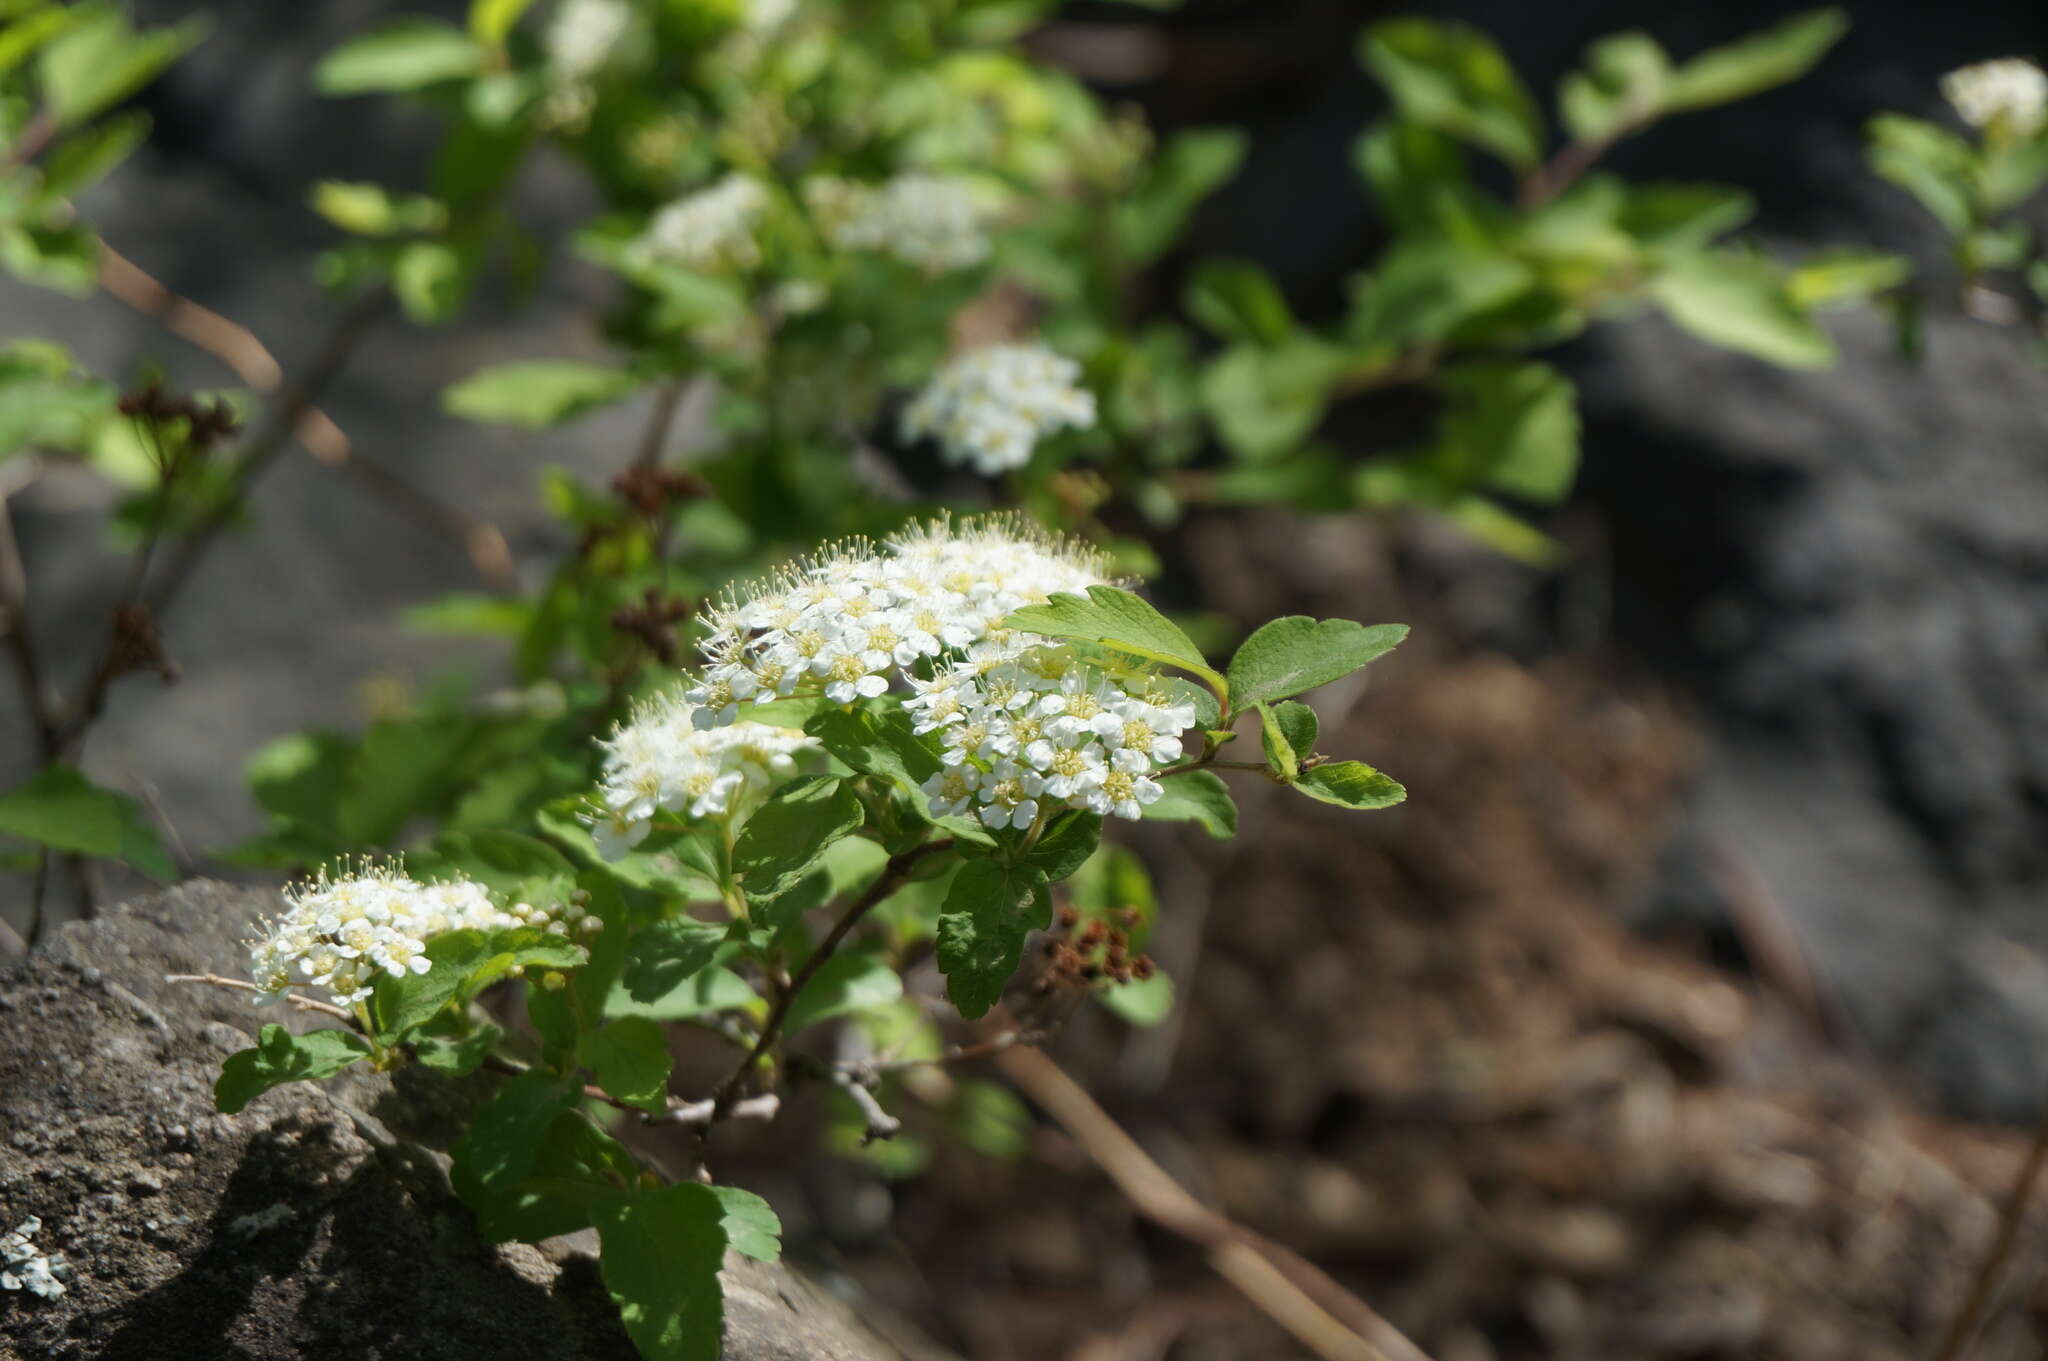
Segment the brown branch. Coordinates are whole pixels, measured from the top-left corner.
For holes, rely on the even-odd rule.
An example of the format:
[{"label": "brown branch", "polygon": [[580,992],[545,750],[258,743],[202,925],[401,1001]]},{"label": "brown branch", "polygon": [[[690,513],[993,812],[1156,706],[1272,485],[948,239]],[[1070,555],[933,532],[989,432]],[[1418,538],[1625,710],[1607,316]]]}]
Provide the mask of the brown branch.
[{"label": "brown branch", "polygon": [[[250,981],[231,978],[211,973],[199,974],[166,974],[163,981],[170,983],[198,983],[248,993],[261,994],[266,991]],[[358,1019],[353,1013],[338,1005],[288,992],[283,995],[282,1000],[301,1010],[330,1016],[341,1020],[353,1028],[358,1028]]]},{"label": "brown branch", "polygon": [[44,762],[55,758],[60,748],[60,726],[54,699],[45,686],[40,660],[30,631],[27,577],[13,525],[7,494],[0,492],[0,625],[28,717]]},{"label": "brown branch", "polygon": [[[349,438],[314,401],[295,416],[291,433],[317,460],[356,479],[364,488],[433,531],[461,542],[478,572],[494,587],[505,590],[517,584],[511,554],[502,533],[494,526],[436,498],[382,466],[356,456]],[[113,248],[103,245],[100,283],[110,295],[221,361],[250,389],[264,396],[276,396],[284,386],[284,372],[274,354],[248,328],[173,291]]]},{"label": "brown branch", "polygon": [[2048,1159],[2048,1110],[2044,1112],[2013,1185],[2001,1209],[1996,1233],[1972,1280],[1968,1294],[1952,1320],[1936,1356],[1936,1361],[1958,1361],[1966,1352],[2014,1252],[2020,1228],[2044,1164]]},{"label": "brown branch", "polygon": [[1142,1215],[1206,1249],[1212,1266],[1262,1311],[1325,1361],[1430,1361],[1426,1355],[1366,1303],[1298,1255],[1209,1209],[1173,1180],[1077,1083],[1039,1050],[1013,1047],[996,1060],[1001,1071],[1064,1129],[1103,1170]]},{"label": "brown branch", "polygon": [[677,378],[664,385],[657,395],[651,416],[635,455],[632,467],[651,469],[659,465],[675,420],[688,390],[688,380]]},{"label": "brown branch", "polygon": [[756,1040],[743,1059],[714,1092],[714,1122],[729,1112],[755,1065],[778,1040],[795,999],[864,915],[902,886],[917,863],[929,855],[952,847],[952,838],[938,838],[892,856],[875,882],[841,915],[827,935],[794,976],[789,986],[780,991]]}]

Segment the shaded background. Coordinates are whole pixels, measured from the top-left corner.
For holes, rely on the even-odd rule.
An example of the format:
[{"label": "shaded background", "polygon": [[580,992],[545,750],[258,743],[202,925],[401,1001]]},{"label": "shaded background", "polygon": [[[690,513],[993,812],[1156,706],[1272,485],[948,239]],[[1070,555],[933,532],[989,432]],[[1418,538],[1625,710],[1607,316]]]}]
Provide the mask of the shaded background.
[{"label": "shaded background", "polygon": [[[1832,314],[1840,365],[1800,375],[1706,347],[1653,318],[1606,328],[1552,356],[1582,385],[1587,469],[1552,528],[1574,551],[1561,573],[1519,569],[1430,526],[1236,516],[1192,522],[1178,557],[1210,601],[1245,618],[1292,611],[1410,620],[1417,635],[1355,700],[1344,741],[1409,784],[1407,807],[1354,824],[1248,803],[1249,837],[1220,857],[1161,843],[1176,972],[1195,1003],[1156,1035],[1081,1027],[1059,1049],[1179,1176],[1377,1299],[1442,1359],[1532,1355],[1906,1355],[1945,1312],[1988,1213],[1971,1180],[2002,1176],[2011,1142],[1932,1120],[2031,1122],[2048,1084],[2048,381],[2016,335],[1959,317],[1934,290],[1923,361],[1901,361],[1880,317]],[[239,769],[258,744],[297,727],[352,722],[378,687],[423,687],[452,665],[489,679],[497,651],[408,636],[401,606],[475,581],[465,557],[296,452],[263,482],[254,529],[217,550],[166,624],[181,683],[123,680],[85,762],[106,783],[151,794],[187,848],[219,846],[257,829]],[[976,1356],[1245,1357],[1288,1354],[1188,1253],[1144,1228],[1052,1140],[1015,1170],[954,1152],[908,1187],[845,1171],[791,1173],[796,1147],[762,1150],[753,1167],[819,1258]],[[149,95],[157,136],[87,207],[110,242],[174,288],[250,326],[292,368],[330,315],[307,276],[328,231],[301,205],[317,178],[408,179],[432,132],[388,105],[314,100],[306,71],[339,38],[409,4],[218,2],[216,33]],[[1186,261],[1219,252],[1265,263],[1307,317],[1327,316],[1380,238],[1348,149],[1380,104],[1355,60],[1355,30],[1393,6],[1196,0],[1174,16],[1083,3],[1035,41],[1044,56],[1145,107],[1159,126],[1241,123],[1253,150],[1157,280],[1154,305],[1170,306]],[[1854,27],[1813,76],[1756,100],[1666,122],[1613,154],[1624,174],[1733,182],[1757,195],[1756,234],[1784,255],[1845,243],[1908,253],[1936,281],[1947,274],[1932,221],[1861,167],[1859,127],[1886,108],[1939,118],[1937,76],[1968,60],[2048,52],[2048,11],[2036,4],[1849,4]],[[536,471],[556,462],[600,478],[628,460],[643,413],[628,406],[543,435],[469,426],[440,414],[438,390],[486,362],[602,351],[591,326],[605,283],[562,256],[528,307],[484,303],[451,329],[384,328],[325,403],[363,455],[500,525],[531,573],[566,548],[533,504]],[[99,492],[58,472],[15,502],[45,647],[68,684],[99,642],[119,573],[99,534]],[[1680,56],[1768,24],[1797,5],[1487,4],[1423,7],[1490,31],[1541,95],[1597,36],[1639,25]],[[0,333],[60,337],[103,373],[161,359],[182,382],[227,385],[229,374],[104,298],[82,303],[0,282]],[[526,181],[521,215],[559,237],[592,207],[572,173],[543,167]],[[0,785],[28,771],[27,726],[11,692],[0,701]],[[1338,411],[1335,426],[1361,448],[1405,416],[1383,401]],[[2039,1354],[2023,1307],[1985,1353]],[[197,7],[149,0],[144,16],[168,20]]]}]

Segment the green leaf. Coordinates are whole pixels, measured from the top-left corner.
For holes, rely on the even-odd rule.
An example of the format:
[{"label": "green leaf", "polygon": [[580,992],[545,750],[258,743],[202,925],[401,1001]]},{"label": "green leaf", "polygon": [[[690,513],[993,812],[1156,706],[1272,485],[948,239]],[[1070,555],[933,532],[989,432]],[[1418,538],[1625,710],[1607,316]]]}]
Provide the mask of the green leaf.
[{"label": "green leaf", "polygon": [[533,0],[471,0],[468,17],[469,32],[478,42],[493,47],[500,47],[525,11],[530,8]]},{"label": "green leaf", "polygon": [[1458,141],[1424,124],[1397,118],[1383,119],[1363,133],[1354,147],[1354,162],[1389,221],[1403,234],[1413,236],[1444,231],[1448,224],[1468,219],[1482,211],[1464,149]]},{"label": "green leaf", "polygon": [[1853,248],[1840,248],[1826,251],[1794,268],[1788,280],[1788,290],[1796,305],[1806,308],[1864,302],[1905,282],[1911,276],[1911,264],[1902,256]]},{"label": "green leaf", "polygon": [[628,372],[606,366],[576,361],[559,360],[510,363],[481,370],[443,393],[443,407],[452,414],[472,421],[506,423],[537,430],[552,427],[630,394],[640,386],[640,379]]},{"label": "green leaf", "polygon": [[[0,76],[11,71],[63,33],[92,17],[92,11],[84,6],[62,7],[53,5],[46,8],[32,9],[29,13],[0,26]],[[0,5],[0,16],[12,13]]]},{"label": "green leaf", "polygon": [[1908,192],[1956,239],[1967,235],[1975,226],[1977,197],[1977,157],[1968,143],[1949,130],[1929,122],[1900,115],[1884,114],[1873,117],[1866,126],[1867,158],[1871,171]]},{"label": "green leaf", "polygon": [[1223,677],[1210,668],[1186,633],[1136,594],[1113,587],[1099,585],[1088,587],[1086,597],[1064,592],[1054,593],[1045,604],[1014,610],[1004,621],[1006,627],[1025,630],[1056,638],[1094,642],[1109,648],[1184,669],[1202,678],[1220,692],[1224,684]]},{"label": "green leaf", "polygon": [[1781,274],[1769,261],[1728,251],[1713,251],[1675,257],[1650,282],[1648,292],[1678,326],[1711,343],[1789,367],[1816,368],[1832,364],[1835,353],[1831,341],[1793,299]]},{"label": "green leaf", "polygon": [[619,1307],[622,1320],[643,1361],[719,1361],[724,1307],[719,1274],[728,1240],[724,1227],[725,1205],[711,1187],[687,1182],[610,1198],[593,1207],[601,1245],[601,1266],[606,1286]]},{"label": "green leaf", "polygon": [[1616,224],[1647,249],[1699,250],[1746,223],[1754,214],[1755,202],[1749,194],[1733,187],[1709,184],[1649,183],[1630,186]]},{"label": "green leaf", "polygon": [[1283,459],[1295,454],[1320,425],[1335,386],[1351,363],[1342,351],[1313,336],[1298,333],[1271,347],[1249,344],[1231,345],[1209,365],[1201,380],[1201,401],[1225,444],[1241,459],[1254,462]]},{"label": "green leaf", "polygon": [[31,284],[82,297],[98,289],[101,245],[98,238],[86,225],[73,221],[60,226],[14,226],[0,220],[0,267]]},{"label": "green leaf", "polygon": [[1195,821],[1214,838],[1224,839],[1234,836],[1237,828],[1237,809],[1223,780],[1212,771],[1196,770],[1172,776],[1160,781],[1163,791],[1161,798],[1143,808],[1143,817],[1152,820]]},{"label": "green leaf", "polygon": [[1306,616],[1287,616],[1264,624],[1244,641],[1230,663],[1230,689],[1234,711],[1240,712],[1254,703],[1291,697],[1350,674],[1397,646],[1408,635],[1407,625],[1389,624],[1368,627],[1349,620],[1335,619],[1318,621]]},{"label": "green leaf", "polygon": [[433,232],[446,226],[447,210],[440,201],[427,196],[396,194],[375,183],[322,180],[315,185],[310,202],[314,211],[341,229],[359,235],[383,237]]},{"label": "green leaf", "polygon": [[541,1153],[542,1140],[557,1117],[574,1109],[581,1098],[579,1090],[553,1075],[535,1070],[508,1079],[476,1113],[458,1144],[457,1160],[463,1163],[478,1183],[488,1189],[507,1189],[526,1175]]},{"label": "green leaf", "polygon": [[42,160],[40,197],[46,201],[69,199],[84,191],[125,161],[147,137],[152,122],[146,113],[135,111],[104,119],[57,143]]},{"label": "green leaf", "polygon": [[1093,854],[1100,841],[1102,818],[1094,814],[1077,810],[1062,814],[1052,823],[1031,850],[1022,857],[1022,862],[1040,870],[1051,884],[1068,878]]},{"label": "green leaf", "polygon": [[334,98],[368,93],[413,91],[478,74],[484,67],[486,52],[470,35],[445,23],[421,17],[398,20],[376,31],[350,39],[323,58],[313,70],[313,84],[320,93]]},{"label": "green leaf", "polygon": [[1405,18],[1376,23],[1365,32],[1362,55],[1365,65],[1384,85],[1404,116],[1491,151],[1524,173],[1541,161],[1545,131],[1539,110],[1496,45],[1481,31],[1461,23]]},{"label": "green leaf", "polygon": [[476,1161],[479,1155],[467,1132],[451,1149],[450,1181],[460,1198],[475,1213],[479,1230],[488,1241],[536,1241],[592,1226],[596,1206],[617,1196],[621,1187],[637,1184],[642,1172],[626,1149],[575,1110],[558,1114],[542,1133],[527,1175],[505,1187],[486,1187],[478,1178]]},{"label": "green leaf", "polygon": [[1290,700],[1269,706],[1261,705],[1262,740],[1268,764],[1291,780],[1301,763],[1314,754],[1314,745],[1319,733],[1319,717],[1309,706]]},{"label": "green leaf", "polygon": [[279,1024],[264,1025],[255,1048],[238,1051],[225,1061],[214,1088],[216,1108],[225,1115],[241,1112],[257,1096],[284,1083],[324,1079],[371,1053],[369,1043],[354,1032],[328,1028],[296,1036]]},{"label": "green leaf", "polygon": [[1662,101],[1665,110],[1675,112],[1699,109],[1746,98],[1799,78],[1819,61],[1850,26],[1846,13],[1838,8],[1824,8],[1798,14],[1767,30],[1705,52],[1678,66],[1671,74]]},{"label": "green leaf", "polygon": [[823,963],[791,1004],[784,1028],[792,1035],[808,1025],[849,1013],[892,1003],[903,995],[901,975],[881,957],[865,951],[851,951],[834,955]]},{"label": "green leaf", "polygon": [[746,981],[728,968],[714,965],[678,981],[668,992],[653,994],[642,1001],[623,985],[614,988],[603,1004],[602,1014],[606,1017],[640,1016],[659,1021],[681,1020],[722,1011],[745,1009],[760,1002],[758,995]]},{"label": "green leaf", "polygon": [[1556,503],[1570,490],[1579,464],[1580,421],[1575,389],[1570,379],[1547,363],[1501,359],[1473,359],[1445,367],[1437,377],[1449,400],[1439,422],[1437,455],[1456,470],[1460,485],[1481,485],[1540,503]]},{"label": "green leaf", "polygon": [[477,592],[454,592],[405,608],[400,616],[403,627],[410,633],[440,636],[517,637],[531,622],[533,608],[530,602],[514,598]]},{"label": "green leaf", "polygon": [[684,917],[655,923],[635,933],[628,942],[619,982],[625,993],[638,1004],[653,1005],[674,992],[719,961],[726,936],[725,926]]},{"label": "green leaf", "polygon": [[113,416],[118,393],[111,384],[72,373],[68,361],[53,373],[8,350],[0,350],[0,460],[25,448],[42,447],[63,451],[75,451],[90,443],[96,431]]},{"label": "green leaf", "polygon": [[1149,1028],[1162,1023],[1171,1013],[1175,994],[1171,979],[1164,973],[1156,970],[1151,978],[1113,985],[1095,994],[1101,1004],[1131,1025]]},{"label": "green leaf", "polygon": [[391,286],[409,320],[424,327],[443,323],[456,317],[467,297],[472,279],[469,257],[455,247],[441,241],[425,240],[410,242],[400,247],[392,263]]},{"label": "green leaf", "polygon": [[1276,345],[1288,339],[1294,329],[1294,319],[1282,293],[1262,267],[1238,260],[1211,259],[1202,261],[1195,269],[1186,288],[1185,304],[1190,314],[1220,338],[1266,346]]},{"label": "green leaf", "polygon": [[773,1208],[760,1196],[735,1186],[719,1185],[709,1188],[718,1199],[723,1209],[723,1227],[727,1240],[734,1251],[763,1262],[774,1262],[780,1259],[782,1225]]},{"label": "green leaf", "polygon": [[818,862],[829,845],[861,828],[865,812],[857,792],[847,782],[831,777],[810,776],[794,780],[768,799],[747,819],[733,848],[733,867],[751,896],[768,899],[789,888]]},{"label": "green leaf", "polygon": [[503,1031],[495,1025],[483,1024],[466,1035],[421,1035],[412,1042],[414,1056],[423,1067],[452,1076],[466,1076],[477,1069],[502,1037]]},{"label": "green leaf", "polygon": [[1111,204],[1112,228],[1126,267],[1143,266],[1172,246],[1195,207],[1236,171],[1249,140],[1240,128],[1188,129],[1171,137],[1145,170],[1139,182]]},{"label": "green leaf", "polygon": [[1009,1163],[1021,1159],[1028,1150],[1034,1119],[1020,1098],[1007,1087],[986,1080],[968,1078],[956,1082],[956,1100],[948,1115],[949,1123],[965,1145],[988,1157]]},{"label": "green leaf", "polygon": [[422,956],[431,963],[427,973],[381,974],[375,982],[370,1004],[376,1037],[385,1044],[403,1042],[411,1032],[433,1020],[450,1003],[473,996],[517,967],[574,968],[586,959],[583,948],[535,927],[517,927],[491,932],[469,929],[441,933],[428,941]]},{"label": "green leaf", "polygon": [[1346,325],[1346,334],[1356,345],[1410,348],[1445,341],[1469,321],[1508,305],[1532,288],[1537,277],[1529,265],[1496,248],[1444,239],[1400,239],[1382,255],[1373,273],[1362,278],[1355,308]]},{"label": "green leaf", "polygon": [[1051,909],[1044,874],[1033,866],[1006,866],[991,857],[966,861],[955,876],[941,911],[937,932],[937,959],[948,985],[948,994],[963,1017],[974,1019],[988,1012],[1016,971],[1028,932],[1050,925]]},{"label": "green leaf", "polygon": [[39,55],[39,71],[44,100],[49,112],[60,128],[79,125],[142,89],[202,38],[210,24],[203,18],[190,19],[178,25],[141,32],[132,27],[121,7],[112,4],[81,6],[89,15],[43,46]]},{"label": "green leaf", "polygon": [[1655,40],[1640,32],[1626,32],[1598,40],[1587,50],[1586,69],[1566,76],[1560,87],[1559,104],[1565,126],[1576,142],[1603,143],[1651,120],[1661,111],[1671,72],[1668,56]]},{"label": "green leaf", "polygon": [[135,799],[97,786],[73,766],[53,763],[0,797],[0,834],[16,836],[62,851],[122,861],[165,883],[178,878],[176,867]]},{"label": "green leaf", "polygon": [[1356,760],[1324,764],[1303,772],[1292,787],[1320,801],[1354,809],[1380,809],[1399,803],[1407,797],[1403,786],[1372,767]]},{"label": "green leaf", "polygon": [[672,1058],[662,1026],[653,1020],[635,1016],[612,1020],[582,1035],[576,1047],[577,1059],[594,1073],[598,1086],[618,1100],[656,1114],[666,1109]]}]

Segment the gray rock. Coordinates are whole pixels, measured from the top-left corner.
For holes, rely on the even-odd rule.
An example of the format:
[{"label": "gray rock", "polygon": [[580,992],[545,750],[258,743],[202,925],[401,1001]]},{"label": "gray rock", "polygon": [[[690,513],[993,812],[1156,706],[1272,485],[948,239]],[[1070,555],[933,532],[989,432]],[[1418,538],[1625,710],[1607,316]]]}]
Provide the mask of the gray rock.
[{"label": "gray rock", "polygon": [[[39,1247],[65,1256],[77,1273],[61,1299],[0,1294],[0,1357],[63,1361],[278,1361],[338,1357],[402,1361],[464,1361],[513,1355],[550,1361],[629,1361],[633,1356],[592,1258],[572,1245],[487,1245],[447,1189],[443,1160],[415,1139],[444,1140],[452,1128],[454,1085],[415,1072],[288,1086],[262,1096],[238,1117],[214,1113],[210,1085],[224,1054],[246,1045],[262,1017],[237,992],[163,982],[166,972],[234,972],[252,918],[275,905],[269,893],[197,881],[57,932],[42,951],[0,973],[0,1220],[42,1219]],[[789,1269],[732,1258],[726,1267],[728,1361],[868,1361],[932,1353],[885,1342],[848,1308]]]}]

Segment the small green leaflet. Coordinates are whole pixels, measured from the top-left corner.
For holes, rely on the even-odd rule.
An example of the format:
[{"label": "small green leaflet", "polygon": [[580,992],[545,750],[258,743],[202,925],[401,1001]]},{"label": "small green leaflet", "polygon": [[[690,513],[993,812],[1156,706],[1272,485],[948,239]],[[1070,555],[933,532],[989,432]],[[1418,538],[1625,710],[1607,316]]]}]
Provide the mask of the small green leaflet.
[{"label": "small green leaflet", "polygon": [[1289,700],[1270,706],[1262,706],[1262,737],[1268,762],[1274,769],[1285,771],[1290,778],[1313,753],[1319,732],[1319,720],[1314,710],[1296,701]]},{"label": "small green leaflet", "polygon": [[602,1089],[618,1100],[656,1114],[666,1108],[672,1060],[663,1028],[655,1021],[640,1017],[627,1017],[613,1020],[581,1036],[576,1047],[578,1061],[590,1069]]},{"label": "small green leaflet", "polygon": [[719,1272],[727,1245],[726,1204],[712,1188],[694,1183],[683,1183],[604,1199],[593,1207],[601,1245],[601,1266],[607,1288],[620,1309],[622,1319],[643,1361],[719,1361],[724,1307]]},{"label": "small green leaflet", "polygon": [[457,1142],[455,1155],[479,1184],[490,1190],[506,1190],[526,1175],[541,1152],[543,1138],[558,1116],[575,1108],[581,1094],[549,1073],[533,1071],[508,1079],[477,1112],[467,1132]]},{"label": "small green leaflet", "polygon": [[1130,1024],[1142,1027],[1157,1026],[1171,1013],[1175,995],[1171,979],[1162,972],[1155,972],[1151,978],[1108,986],[1096,994],[1101,1004]]},{"label": "small green leaflet", "polygon": [[733,869],[744,881],[750,897],[771,898],[794,885],[820,858],[829,845],[860,828],[865,814],[858,795],[848,783],[831,777],[804,777],[790,783],[761,805],[747,821],[733,849]]},{"label": "small green leaflet", "polygon": [[314,68],[313,81],[318,92],[333,97],[380,92],[411,91],[477,74],[482,69],[487,53],[469,34],[435,20],[412,18],[398,20],[376,31],[350,39],[323,58]]},{"label": "small green leaflet", "polygon": [[902,996],[901,975],[883,959],[862,950],[837,954],[825,961],[791,1004],[785,1023],[785,1031],[792,1035],[808,1025],[837,1016],[895,1002]]},{"label": "small green leaflet", "polygon": [[1031,866],[1005,866],[994,859],[972,859],[961,865],[942,907],[937,930],[937,955],[940,968],[948,980],[948,993],[962,1016],[971,1019],[982,1016],[998,998],[1021,961],[1022,946],[1030,931],[1050,925],[1051,909],[1043,872]]},{"label": "small green leaflet", "polygon": [[1544,129],[1541,113],[1497,46],[1483,32],[1463,23],[1404,18],[1380,22],[1366,31],[1362,54],[1366,67],[1382,81],[1402,115],[1489,150],[1523,173],[1535,168],[1543,155]]},{"label": "small green leaflet", "polygon": [[1065,639],[1094,642],[1110,648],[1187,670],[1200,677],[1221,695],[1225,679],[1208,666],[1199,650],[1180,628],[1137,595],[1111,586],[1088,586],[1086,597],[1064,592],[1053,594],[1045,604],[1014,610],[1004,621],[1005,626]]},{"label": "small green leaflet", "polygon": [[1368,627],[1350,620],[1336,619],[1318,621],[1306,616],[1288,616],[1266,623],[1243,642],[1230,663],[1229,683],[1232,702],[1240,711],[1256,703],[1287,698],[1349,675],[1397,646],[1408,635],[1407,625],[1389,624]]},{"label": "small green leaflet", "polygon": [[482,370],[443,392],[442,406],[451,414],[476,422],[511,424],[529,429],[547,429],[632,394],[642,381],[629,372],[594,364],[562,360],[511,363]]},{"label": "small green leaflet", "polygon": [[1406,790],[1402,785],[1370,766],[1358,761],[1331,762],[1303,772],[1292,786],[1312,798],[1347,808],[1366,810],[1384,808],[1405,800]]},{"label": "small green leaflet", "polygon": [[1164,791],[1161,798],[1142,809],[1145,819],[1198,822],[1213,838],[1226,839],[1235,835],[1237,824],[1237,810],[1224,781],[1212,771],[1194,770],[1171,776],[1160,782]]},{"label": "small green leaflet", "polygon": [[224,1114],[240,1113],[259,1094],[284,1083],[324,1079],[371,1053],[368,1042],[352,1031],[327,1029],[296,1036],[279,1024],[264,1025],[255,1048],[238,1051],[225,1061],[214,1088],[216,1108]]},{"label": "small green leaflet", "polygon": [[1023,858],[1024,863],[1041,871],[1049,882],[1056,883],[1070,877],[1094,852],[1100,841],[1102,817],[1083,811],[1072,811],[1059,816]]},{"label": "small green leaflet", "polygon": [[864,707],[827,709],[815,715],[804,724],[805,733],[818,739],[832,755],[858,772],[892,784],[914,802],[919,813],[957,838],[988,847],[995,843],[987,831],[973,820],[960,817],[933,818],[921,785],[942,767],[937,757],[913,731],[910,718],[899,706],[891,705],[878,710]]},{"label": "small green leaflet", "polygon": [[782,1226],[773,1208],[758,1195],[734,1186],[711,1186],[724,1209],[723,1228],[732,1249],[758,1261],[771,1262],[779,1260]]}]

